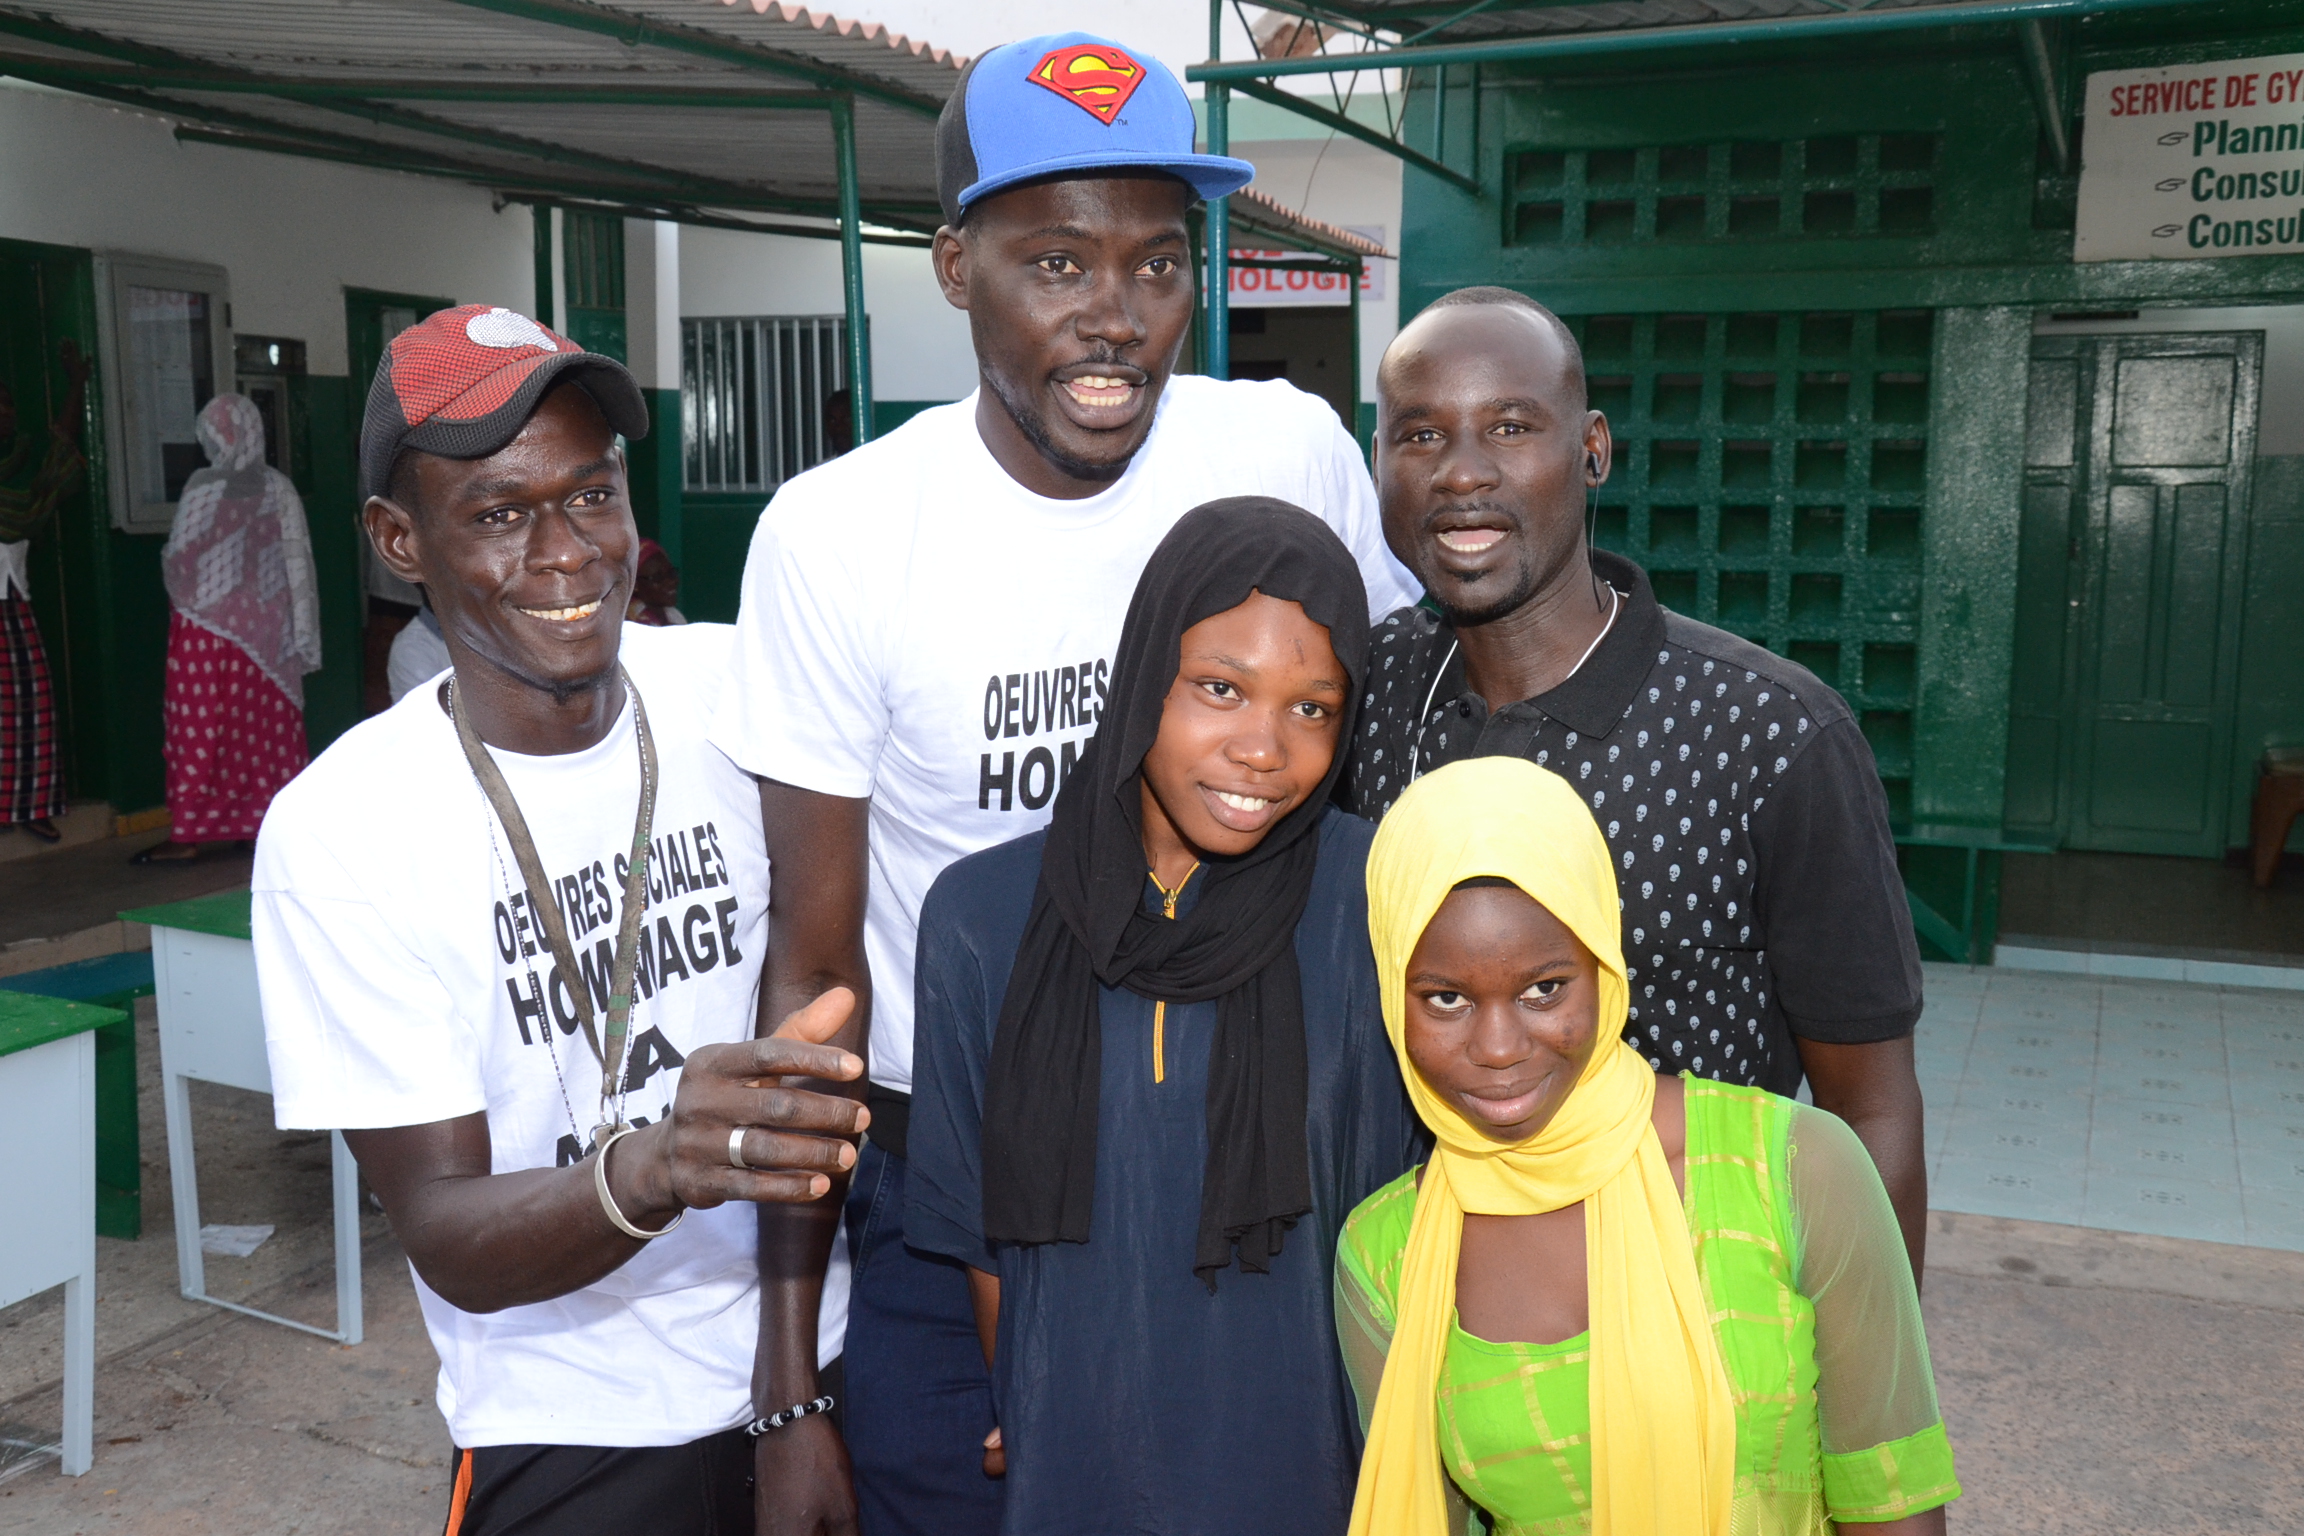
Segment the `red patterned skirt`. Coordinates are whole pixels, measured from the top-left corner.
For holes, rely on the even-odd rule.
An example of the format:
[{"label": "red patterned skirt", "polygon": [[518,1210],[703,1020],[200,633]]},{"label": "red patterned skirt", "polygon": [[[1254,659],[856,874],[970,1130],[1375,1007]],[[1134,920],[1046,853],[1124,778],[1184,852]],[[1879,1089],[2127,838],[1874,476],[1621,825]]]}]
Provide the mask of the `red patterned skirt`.
[{"label": "red patterned skirt", "polygon": [[9,825],[62,815],[67,806],[50,670],[30,601],[21,597],[0,597],[0,825]]},{"label": "red patterned skirt", "polygon": [[272,798],[309,760],[302,713],[240,647],[172,613],[164,694],[164,749],[173,840],[183,843],[254,838]]}]

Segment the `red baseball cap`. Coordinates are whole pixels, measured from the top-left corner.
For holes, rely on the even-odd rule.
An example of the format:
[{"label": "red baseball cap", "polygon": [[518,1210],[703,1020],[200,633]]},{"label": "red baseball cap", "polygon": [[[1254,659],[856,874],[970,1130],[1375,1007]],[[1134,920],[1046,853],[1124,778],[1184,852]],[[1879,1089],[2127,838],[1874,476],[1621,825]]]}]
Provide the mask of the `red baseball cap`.
[{"label": "red baseball cap", "polygon": [[465,460],[494,454],[516,437],[549,389],[569,376],[590,394],[611,426],[629,440],[647,436],[650,421],[642,392],[627,368],[612,358],[590,352],[525,316],[504,307],[474,304],[439,311],[393,338],[378,368],[366,403],[359,454],[363,498],[384,493],[394,458],[403,447]]}]

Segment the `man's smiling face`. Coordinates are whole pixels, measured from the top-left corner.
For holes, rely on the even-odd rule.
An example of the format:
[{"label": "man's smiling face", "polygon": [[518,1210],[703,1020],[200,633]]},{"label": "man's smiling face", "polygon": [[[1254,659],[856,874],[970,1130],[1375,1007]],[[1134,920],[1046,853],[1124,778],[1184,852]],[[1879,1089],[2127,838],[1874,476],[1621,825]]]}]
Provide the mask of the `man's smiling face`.
[{"label": "man's smiling face", "polygon": [[1048,488],[1037,473],[1017,476],[1042,494],[1075,494],[1118,477],[1144,441],[1190,325],[1195,297],[1184,217],[1191,191],[1172,175],[1103,173],[1028,183],[987,197],[969,212],[962,231],[940,231],[934,261],[948,300],[968,311],[982,379],[1015,431],[1058,480],[1084,484]]},{"label": "man's smiling face", "polygon": [[515,438],[496,454],[466,461],[421,452],[410,455],[408,476],[395,476],[393,497],[371,499],[366,513],[371,535],[394,574],[423,584],[453,653],[466,652],[511,679],[562,698],[605,683],[615,669],[621,625],[634,582],[638,543],[616,436],[590,395],[571,381],[552,389]]},{"label": "man's smiling face", "polygon": [[1431,308],[1405,328],[1387,352],[1379,374],[1379,423],[1375,469],[1387,543],[1457,626],[1485,624],[1517,610],[1581,562],[1586,488],[1606,476],[1611,448],[1604,417],[1587,409],[1581,367],[1549,319],[1533,311],[1501,304],[1465,304]]}]

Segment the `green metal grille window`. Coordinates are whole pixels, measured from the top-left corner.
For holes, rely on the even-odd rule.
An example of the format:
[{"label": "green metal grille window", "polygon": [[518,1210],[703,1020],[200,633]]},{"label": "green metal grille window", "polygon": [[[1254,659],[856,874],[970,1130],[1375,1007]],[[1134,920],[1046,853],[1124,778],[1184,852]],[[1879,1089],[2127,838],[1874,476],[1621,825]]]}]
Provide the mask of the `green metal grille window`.
[{"label": "green metal grille window", "polygon": [[1593,406],[1606,413],[1617,441],[1614,470],[1598,495],[1596,541],[1643,564],[1665,606],[1756,642],[1807,667],[1847,696],[1870,740],[1898,823],[1909,817],[1933,316],[1925,310],[1872,313],[1591,316],[1569,320],[1585,349]]},{"label": "green metal grille window", "polygon": [[1530,148],[1506,154],[1507,244],[1634,244],[1816,237],[1924,236],[1933,232],[1937,133],[1828,135],[1796,140],[1581,150]]}]

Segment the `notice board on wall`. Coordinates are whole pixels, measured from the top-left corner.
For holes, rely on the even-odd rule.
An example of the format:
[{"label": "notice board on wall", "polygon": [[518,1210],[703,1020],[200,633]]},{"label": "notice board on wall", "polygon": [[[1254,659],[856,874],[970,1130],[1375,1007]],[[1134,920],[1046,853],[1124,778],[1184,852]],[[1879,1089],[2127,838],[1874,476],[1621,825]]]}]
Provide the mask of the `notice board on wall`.
[{"label": "notice board on wall", "polygon": [[2304,53],[2091,74],[2087,86],[2074,257],[2076,261],[2209,258],[2304,252]]}]

